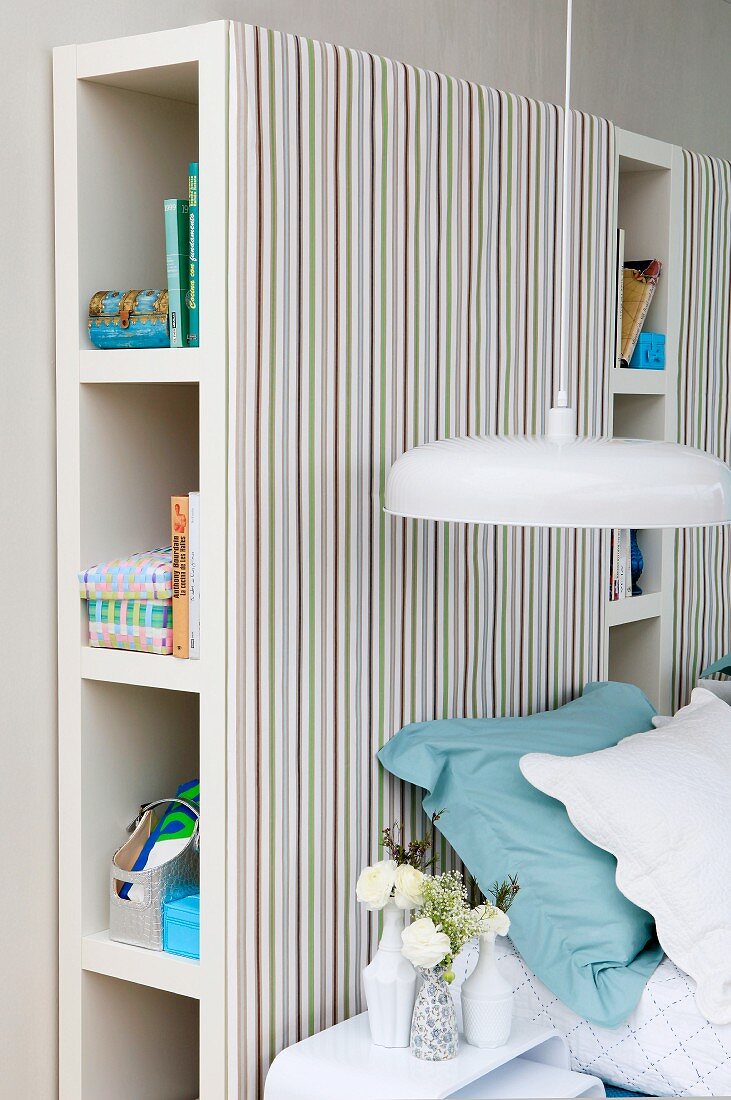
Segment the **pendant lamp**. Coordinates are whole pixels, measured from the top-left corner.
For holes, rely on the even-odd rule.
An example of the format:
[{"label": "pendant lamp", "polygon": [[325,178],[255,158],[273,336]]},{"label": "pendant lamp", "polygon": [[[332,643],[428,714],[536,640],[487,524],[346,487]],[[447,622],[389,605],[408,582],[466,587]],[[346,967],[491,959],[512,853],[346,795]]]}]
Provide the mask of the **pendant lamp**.
[{"label": "pendant lamp", "polygon": [[712,526],[731,522],[731,468],[715,456],[694,448],[668,442],[604,437],[577,437],[575,414],[568,401],[569,320],[569,231],[571,118],[570,111],[572,0],[567,1],[565,109],[564,113],[560,355],[560,378],[556,404],[549,412],[544,436],[499,435],[458,437],[425,444],[405,452],[391,467],[386,484],[385,511],[409,518],[533,527],[604,528],[653,528]]}]

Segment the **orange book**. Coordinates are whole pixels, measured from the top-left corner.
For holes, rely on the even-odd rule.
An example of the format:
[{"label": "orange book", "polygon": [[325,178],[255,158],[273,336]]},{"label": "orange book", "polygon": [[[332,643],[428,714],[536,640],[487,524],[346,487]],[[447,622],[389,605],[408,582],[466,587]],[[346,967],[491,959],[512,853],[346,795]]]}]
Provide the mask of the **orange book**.
[{"label": "orange book", "polygon": [[189,654],[189,500],[187,495],[171,497],[171,527],[173,590],[172,602],[173,636],[173,655],[178,658],[188,659]]}]

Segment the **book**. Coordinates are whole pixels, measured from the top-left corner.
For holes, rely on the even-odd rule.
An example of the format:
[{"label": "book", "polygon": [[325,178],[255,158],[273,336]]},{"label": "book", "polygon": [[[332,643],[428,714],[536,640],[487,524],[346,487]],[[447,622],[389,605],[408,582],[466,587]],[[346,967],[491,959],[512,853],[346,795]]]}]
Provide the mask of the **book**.
[{"label": "book", "polygon": [[200,659],[200,592],[199,588],[200,578],[200,495],[198,491],[190,493],[188,498],[189,512],[189,653],[190,659]]},{"label": "book", "polygon": [[615,366],[622,367],[622,329],[623,307],[623,285],[625,238],[625,231],[620,228],[617,232],[617,301],[615,347]]},{"label": "book", "polygon": [[622,334],[621,365],[627,367],[632,356],[654,295],[658,280],[662,270],[662,262],[655,260],[630,261],[624,262],[622,300]]},{"label": "book", "polygon": [[624,543],[625,547],[625,597],[630,599],[633,595],[632,576],[631,549],[631,531],[627,528],[624,533],[625,537]]},{"label": "book", "polygon": [[626,594],[626,577],[625,572],[626,548],[626,533],[624,529],[617,529],[615,541],[616,565],[616,599],[620,600],[625,598]]},{"label": "book", "polygon": [[188,496],[171,496],[171,528],[173,587],[172,604],[173,626],[173,656],[179,658],[189,658],[189,501]]},{"label": "book", "polygon": [[187,340],[188,346],[199,347],[199,259],[198,248],[199,226],[199,174],[197,162],[191,162],[189,166],[188,209],[188,249],[189,253],[188,270],[188,283],[187,300],[189,327]]},{"label": "book", "polygon": [[188,342],[188,309],[185,301],[188,283],[188,242],[189,238],[188,201],[179,199],[164,199],[164,206],[167,278],[168,282],[170,346],[176,348],[186,347]]}]

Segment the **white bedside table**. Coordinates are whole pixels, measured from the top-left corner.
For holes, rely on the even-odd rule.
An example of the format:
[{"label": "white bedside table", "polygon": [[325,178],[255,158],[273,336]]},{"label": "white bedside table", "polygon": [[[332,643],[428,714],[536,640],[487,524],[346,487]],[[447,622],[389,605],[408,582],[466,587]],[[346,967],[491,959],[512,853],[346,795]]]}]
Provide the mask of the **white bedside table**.
[{"label": "white bedside table", "polygon": [[598,1078],[570,1071],[568,1050],[563,1038],[550,1029],[515,1019],[508,1045],[494,1050],[483,1050],[467,1045],[461,1037],[458,1056],[450,1061],[436,1063],[417,1060],[408,1049],[385,1049],[371,1043],[366,1012],[283,1050],[273,1061],[266,1080],[264,1100],[440,1100],[449,1096],[469,1100],[533,1098],[605,1097],[604,1085]]}]

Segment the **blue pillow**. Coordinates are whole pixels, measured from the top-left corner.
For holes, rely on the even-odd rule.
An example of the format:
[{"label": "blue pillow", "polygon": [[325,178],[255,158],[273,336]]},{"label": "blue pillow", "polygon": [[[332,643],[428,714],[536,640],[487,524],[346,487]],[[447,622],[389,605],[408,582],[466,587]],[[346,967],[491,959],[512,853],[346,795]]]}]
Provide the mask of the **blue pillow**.
[{"label": "blue pillow", "polygon": [[600,1027],[615,1027],[625,1020],[638,1001],[646,982],[662,957],[651,916],[628,901],[615,885],[615,857],[591,844],[572,826],[563,804],[536,790],[521,776],[519,758],[533,751],[571,756],[611,747],[624,737],[650,728],[655,711],[639,689],[626,683],[588,684],[581,697],[556,710],[527,717],[483,720],[454,719],[411,724],[395,735],[377,754],[384,767],[400,778],[428,790],[422,806],[429,813],[445,808],[439,827],[483,889],[515,872],[522,886],[511,911],[511,939],[531,969],[568,1008]]}]

